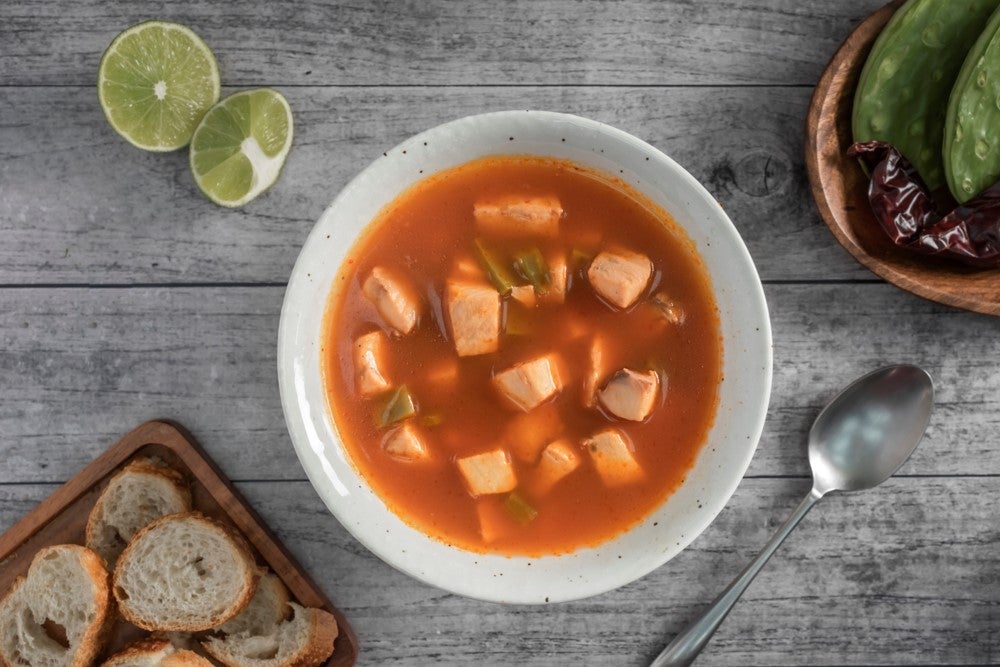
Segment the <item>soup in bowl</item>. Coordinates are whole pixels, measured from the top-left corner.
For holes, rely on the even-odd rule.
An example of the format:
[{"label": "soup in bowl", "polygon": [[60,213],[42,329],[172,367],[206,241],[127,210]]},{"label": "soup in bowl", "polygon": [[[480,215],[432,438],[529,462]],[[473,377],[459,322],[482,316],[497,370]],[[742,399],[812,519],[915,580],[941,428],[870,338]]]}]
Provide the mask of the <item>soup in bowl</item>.
[{"label": "soup in bowl", "polygon": [[363,172],[334,201],[308,239],[289,282],[279,336],[279,377],[288,428],[307,474],[332,512],[356,537],[387,562],[434,585],[472,597],[509,602],[549,602],[592,595],[631,581],[669,559],[707,526],[732,494],[757,445],[769,394],[771,359],[767,312],[757,274],[737,233],[717,204],[687,173],[651,146],[613,128],[577,117],[541,112],[501,112],[454,121],[406,141]]}]

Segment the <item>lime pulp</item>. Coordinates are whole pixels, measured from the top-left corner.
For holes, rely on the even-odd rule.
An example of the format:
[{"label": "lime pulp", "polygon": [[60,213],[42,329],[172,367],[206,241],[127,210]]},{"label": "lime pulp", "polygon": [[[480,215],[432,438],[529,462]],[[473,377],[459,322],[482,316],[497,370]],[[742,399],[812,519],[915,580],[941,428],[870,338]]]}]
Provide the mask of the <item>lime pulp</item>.
[{"label": "lime pulp", "polygon": [[207,110],[218,101],[220,93],[220,77],[215,57],[205,43],[190,29],[180,24],[158,21],[147,21],[125,30],[114,39],[102,56],[98,77],[98,94],[101,106],[111,126],[133,145],[145,150],[162,152],[176,150],[188,144],[199,122]]}]

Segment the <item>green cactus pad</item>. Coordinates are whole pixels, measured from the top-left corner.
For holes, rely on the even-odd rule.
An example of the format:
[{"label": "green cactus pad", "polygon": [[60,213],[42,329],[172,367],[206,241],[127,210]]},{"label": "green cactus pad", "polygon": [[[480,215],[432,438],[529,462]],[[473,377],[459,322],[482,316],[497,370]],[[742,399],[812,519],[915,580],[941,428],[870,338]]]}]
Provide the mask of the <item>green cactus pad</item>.
[{"label": "green cactus pad", "polygon": [[943,146],[944,165],[949,189],[958,201],[964,203],[1000,180],[1000,10],[997,10],[969,52],[956,80],[948,105]]},{"label": "green cactus pad", "polygon": [[855,95],[852,122],[855,142],[877,140],[891,143],[912,162],[929,187],[935,189],[945,184],[942,145],[949,95],[970,47],[991,15],[1000,5],[1000,0],[910,0],[897,10],[876,41],[863,69]]}]

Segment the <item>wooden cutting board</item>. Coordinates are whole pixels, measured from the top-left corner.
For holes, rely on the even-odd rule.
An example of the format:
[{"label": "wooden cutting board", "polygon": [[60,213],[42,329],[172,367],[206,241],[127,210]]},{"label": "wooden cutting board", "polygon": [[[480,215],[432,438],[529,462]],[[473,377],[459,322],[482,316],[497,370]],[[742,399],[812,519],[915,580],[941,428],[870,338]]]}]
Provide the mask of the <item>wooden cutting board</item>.
[{"label": "wooden cutting board", "polygon": [[[194,508],[209,516],[230,524],[241,532],[255,551],[258,562],[266,565],[282,579],[296,601],[305,606],[324,608],[334,615],[340,628],[334,653],[326,665],[330,667],[345,667],[355,664],[358,653],[357,638],[343,613],[333,605],[189,434],[178,425],[162,421],[150,421],[134,429],[46,499],[0,537],[0,594],[7,590],[16,577],[26,572],[35,553],[44,546],[69,543],[82,544],[88,514],[111,476],[132,458],[139,456],[157,456],[183,474],[191,487]],[[148,634],[119,619],[107,654],[113,653],[127,643]]]}]

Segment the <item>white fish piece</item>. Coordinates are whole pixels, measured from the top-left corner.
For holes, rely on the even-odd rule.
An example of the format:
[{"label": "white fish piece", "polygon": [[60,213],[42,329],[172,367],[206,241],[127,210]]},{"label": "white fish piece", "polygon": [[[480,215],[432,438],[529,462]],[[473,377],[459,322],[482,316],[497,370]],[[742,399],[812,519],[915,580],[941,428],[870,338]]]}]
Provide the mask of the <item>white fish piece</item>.
[{"label": "white fish piece", "polygon": [[494,387],[513,404],[526,412],[536,407],[561,390],[563,384],[560,376],[558,356],[553,353],[548,353],[518,364],[496,374],[493,379]]},{"label": "white fish piece", "polygon": [[374,268],[362,286],[362,293],[375,305],[376,309],[387,325],[401,335],[409,334],[417,325],[420,313],[421,301],[417,292],[410,284],[390,270],[380,266]]},{"label": "white fish piece", "polygon": [[652,263],[645,254],[625,250],[604,251],[596,256],[589,266],[587,273],[588,279],[596,293],[606,301],[620,309],[627,309],[635,303],[648,286],[652,273]]},{"label": "white fish piece", "polygon": [[398,458],[410,460],[420,460],[427,459],[431,453],[414,425],[409,422],[405,422],[387,433],[383,441],[383,447],[386,452]]},{"label": "white fish piece", "polygon": [[563,210],[559,198],[553,195],[532,196],[515,194],[475,203],[473,212],[477,227],[484,233],[495,236],[533,236],[555,238],[558,234],[560,221],[563,215]]},{"label": "white fish piece", "polygon": [[491,286],[484,284],[453,280],[449,280],[446,285],[445,302],[452,340],[458,355],[463,357],[485,354],[498,351],[501,322],[501,301],[499,293]]},{"label": "white fish piece", "polygon": [[536,493],[542,494],[546,493],[561,480],[578,468],[581,463],[581,459],[575,447],[566,439],[559,439],[548,444],[543,450],[535,470],[533,489]]},{"label": "white fish piece", "polygon": [[475,496],[503,493],[513,490],[516,486],[517,482],[511,459],[505,450],[499,448],[486,452],[456,459],[456,463],[465,481],[470,492]]},{"label": "white fish piece", "polygon": [[621,419],[640,422],[645,420],[652,413],[659,391],[659,376],[653,370],[642,372],[627,368],[623,368],[612,375],[606,384],[598,393],[598,401],[608,412]]},{"label": "white fish piece", "polygon": [[356,385],[358,393],[367,398],[385,392],[391,388],[391,382],[387,379],[386,367],[388,354],[387,347],[388,339],[383,331],[372,331],[357,338],[354,343],[353,352]]},{"label": "white fish piece", "polygon": [[606,429],[595,434],[584,441],[584,447],[589,453],[596,470],[604,483],[610,487],[621,486],[640,481],[645,478],[645,472],[635,459],[628,442],[618,429]]}]

